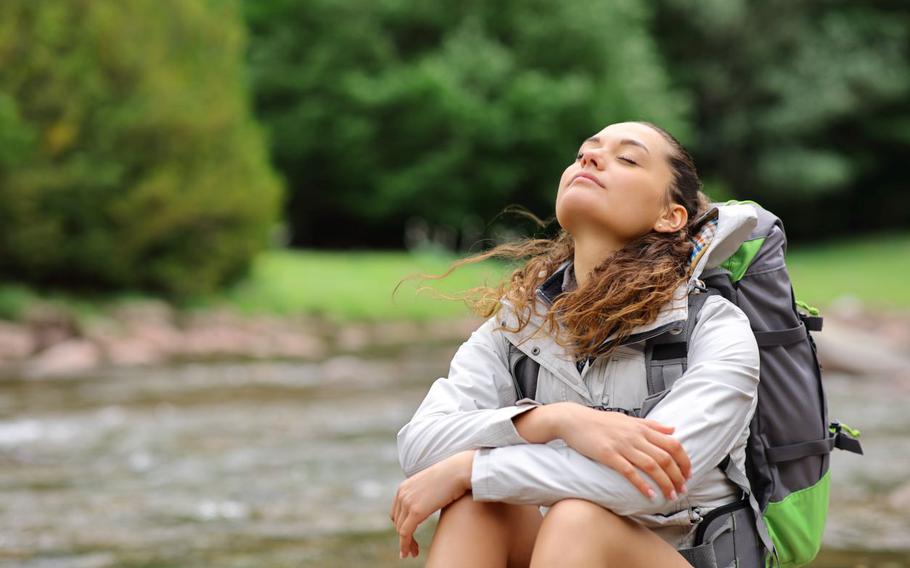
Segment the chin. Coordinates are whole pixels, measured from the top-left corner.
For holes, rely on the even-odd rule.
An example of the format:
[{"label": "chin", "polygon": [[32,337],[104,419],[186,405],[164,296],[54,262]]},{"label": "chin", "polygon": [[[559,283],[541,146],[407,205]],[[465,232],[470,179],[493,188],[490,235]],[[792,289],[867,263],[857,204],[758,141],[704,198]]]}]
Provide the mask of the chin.
[{"label": "chin", "polygon": [[600,208],[604,206],[603,202],[589,192],[576,190],[581,188],[569,188],[567,192],[561,195],[556,204],[555,211],[557,220],[562,227],[571,233],[571,227],[580,223],[588,223],[603,224],[603,220],[597,221],[602,216]]}]

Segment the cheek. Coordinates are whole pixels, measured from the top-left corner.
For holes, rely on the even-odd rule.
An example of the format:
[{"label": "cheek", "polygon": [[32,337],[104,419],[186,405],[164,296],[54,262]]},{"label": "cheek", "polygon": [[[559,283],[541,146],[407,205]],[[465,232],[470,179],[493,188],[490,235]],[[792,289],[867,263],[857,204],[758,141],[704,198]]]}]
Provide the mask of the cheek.
[{"label": "cheek", "polygon": [[645,188],[637,188],[637,190],[623,192],[622,196],[617,199],[614,204],[617,221],[622,227],[623,232],[627,238],[638,237],[648,232],[652,227],[654,221],[659,214],[661,201],[659,196]]},{"label": "cheek", "polygon": [[562,192],[566,185],[568,181],[575,172],[574,168],[570,166],[570,167],[565,170],[562,174],[559,181],[558,186],[558,193]]}]

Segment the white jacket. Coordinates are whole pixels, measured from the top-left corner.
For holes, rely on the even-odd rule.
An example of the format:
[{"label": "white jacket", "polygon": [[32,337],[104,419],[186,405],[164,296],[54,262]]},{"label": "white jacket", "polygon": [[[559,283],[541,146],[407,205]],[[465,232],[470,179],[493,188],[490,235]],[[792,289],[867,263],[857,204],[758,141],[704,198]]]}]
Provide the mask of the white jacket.
[{"label": "white jacket", "polygon": [[[411,420],[397,434],[400,465],[407,477],[462,450],[478,449],[471,474],[473,499],[548,506],[570,496],[585,499],[645,524],[677,549],[692,545],[698,515],[739,498],[741,492],[717,466],[729,453],[734,466],[744,473],[745,448],[750,420],[756,408],[760,353],[747,316],[734,304],[719,296],[708,297],[689,340],[687,370],[646,417],[676,428],[673,435],[681,442],[693,465],[685,494],[670,502],[646,473],[640,473],[658,495],[652,502],[618,472],[575,451],[559,439],[543,444],[531,444],[519,435],[511,418],[538,405],[561,401],[626,408],[640,408],[647,393],[643,340],[623,343],[608,361],[599,358],[579,372],[572,356],[546,333],[542,317],[535,315],[521,333],[493,329],[503,321],[514,330],[517,319],[510,303],[503,299],[501,311],[486,321],[456,350],[447,377],[437,378]],[[691,280],[678,288],[673,300],[663,307],[656,320],[633,330],[646,336],[687,320],[687,293],[704,270],[721,264],[749,235],[758,218],[749,204],[719,205],[717,232],[697,259]],[[536,400],[518,399],[509,366],[508,341],[540,364]],[[546,280],[562,280],[561,290],[572,284],[569,260]],[[547,303],[540,287],[537,292],[538,313],[546,313]]]}]

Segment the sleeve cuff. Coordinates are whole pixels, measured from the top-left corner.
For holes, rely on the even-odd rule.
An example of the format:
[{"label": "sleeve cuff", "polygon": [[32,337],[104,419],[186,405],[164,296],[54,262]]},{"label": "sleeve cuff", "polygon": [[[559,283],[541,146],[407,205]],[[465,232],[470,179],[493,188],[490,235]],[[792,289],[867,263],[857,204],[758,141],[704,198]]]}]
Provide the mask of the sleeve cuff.
[{"label": "sleeve cuff", "polygon": [[481,448],[476,451],[473,462],[471,477],[471,489],[474,501],[495,501],[500,496],[495,489],[495,481],[491,475],[490,460],[490,453],[494,448]]},{"label": "sleeve cuff", "polygon": [[502,408],[497,411],[497,415],[490,427],[491,440],[489,442],[489,446],[498,447],[508,445],[529,444],[530,442],[521,437],[516,428],[512,419],[516,416],[542,404],[532,399],[525,398],[517,402],[515,406],[511,406]]}]

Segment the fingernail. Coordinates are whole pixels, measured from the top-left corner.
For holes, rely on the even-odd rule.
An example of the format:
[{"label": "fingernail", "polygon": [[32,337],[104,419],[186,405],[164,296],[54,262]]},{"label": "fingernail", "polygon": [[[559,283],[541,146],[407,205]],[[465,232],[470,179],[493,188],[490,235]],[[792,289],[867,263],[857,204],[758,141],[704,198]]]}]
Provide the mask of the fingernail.
[{"label": "fingernail", "polygon": [[649,489],[648,490],[648,495],[651,500],[655,500],[656,496],[655,492],[653,490]]},{"label": "fingernail", "polygon": [[400,553],[399,554],[401,559],[404,559],[405,557],[404,553],[400,551]]},{"label": "fingernail", "polygon": [[671,491],[670,498],[672,500],[676,500],[677,498],[677,494],[674,489],[674,491]]},{"label": "fingernail", "polygon": [[685,484],[683,484],[681,488],[681,493],[685,493],[687,492],[687,488]]}]

